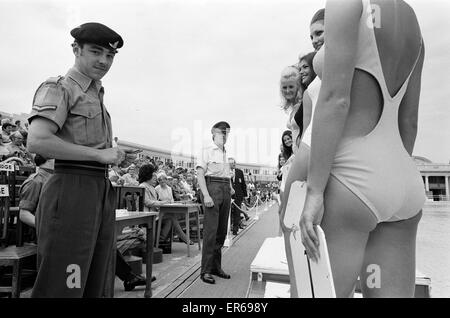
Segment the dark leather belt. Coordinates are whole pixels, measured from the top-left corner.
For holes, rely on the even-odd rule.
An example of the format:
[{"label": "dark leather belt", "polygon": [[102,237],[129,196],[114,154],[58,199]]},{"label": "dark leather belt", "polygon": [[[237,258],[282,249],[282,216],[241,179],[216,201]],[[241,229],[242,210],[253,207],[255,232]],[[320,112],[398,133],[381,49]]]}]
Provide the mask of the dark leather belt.
[{"label": "dark leather belt", "polygon": [[108,165],[93,161],[83,161],[69,160],[65,160],[55,159],[55,173],[72,173],[77,174],[77,173],[97,176],[108,177],[108,170],[109,166]]},{"label": "dark leather belt", "polygon": [[230,178],[217,177],[211,176],[205,176],[205,180],[208,182],[215,182],[226,183],[230,183]]}]

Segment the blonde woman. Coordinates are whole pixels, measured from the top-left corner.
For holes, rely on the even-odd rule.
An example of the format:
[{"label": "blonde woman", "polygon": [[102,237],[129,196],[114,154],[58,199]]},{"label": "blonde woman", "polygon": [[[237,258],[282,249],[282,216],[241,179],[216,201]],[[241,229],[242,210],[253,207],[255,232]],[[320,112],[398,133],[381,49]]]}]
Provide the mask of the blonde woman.
[{"label": "blonde woman", "polygon": [[[169,214],[165,215],[162,221],[161,235],[160,240],[165,241],[167,240],[172,226],[173,226],[175,231],[178,235],[181,240],[187,244],[193,245],[194,243],[188,239],[186,235],[183,231],[178,221],[177,215]],[[172,190],[167,184],[167,175],[160,173],[162,174],[158,174],[158,179],[159,185],[155,189],[158,195],[158,200],[163,202],[162,204],[174,202]]]}]

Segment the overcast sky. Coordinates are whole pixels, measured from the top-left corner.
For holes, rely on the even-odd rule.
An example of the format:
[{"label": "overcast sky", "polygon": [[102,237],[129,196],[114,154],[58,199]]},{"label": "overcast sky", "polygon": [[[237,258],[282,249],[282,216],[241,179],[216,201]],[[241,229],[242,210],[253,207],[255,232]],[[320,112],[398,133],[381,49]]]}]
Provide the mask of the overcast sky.
[{"label": "overcast sky", "polygon": [[[299,53],[312,51],[309,35],[309,22],[313,14],[325,5],[325,1],[242,0],[174,1],[48,1],[0,1],[0,110],[11,113],[29,113],[34,92],[41,82],[50,76],[65,75],[75,60],[70,45],[73,40],[69,33],[71,29],[82,23],[94,21],[104,23],[119,33],[124,38],[124,46],[116,56],[113,66],[103,80],[105,91],[105,103],[112,117],[114,135],[121,139],[160,148],[194,154],[202,142],[210,138],[209,129],[216,121],[227,120],[232,127],[229,143],[230,152],[238,161],[275,165],[279,151],[280,137],[286,125],[286,115],[279,108],[279,75],[284,66],[296,63]],[[407,2],[415,9],[422,29],[426,50],[419,118],[419,129],[414,154],[426,157],[435,162],[449,163],[450,157],[450,114],[448,110],[450,86],[450,3],[443,0],[416,0]]]}]

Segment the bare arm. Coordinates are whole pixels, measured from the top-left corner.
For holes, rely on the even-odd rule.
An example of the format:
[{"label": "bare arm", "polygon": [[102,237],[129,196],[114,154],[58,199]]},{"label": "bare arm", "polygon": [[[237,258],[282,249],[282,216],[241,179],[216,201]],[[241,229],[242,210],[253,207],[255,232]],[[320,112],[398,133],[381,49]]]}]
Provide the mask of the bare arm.
[{"label": "bare arm", "polygon": [[308,181],[308,190],[317,193],[323,193],[328,180],[337,145],[342,136],[350,105],[350,95],[355,66],[358,36],[358,26],[362,11],[362,3],[358,0],[343,1],[337,0],[328,0],[326,4],[327,19],[325,21],[325,28],[326,40],[324,44],[324,68],[322,84],[319,95],[312,129],[311,156]]},{"label": "bare arm", "polygon": [[24,223],[31,227],[35,228],[35,215],[33,215],[30,211],[22,209],[21,209],[19,213],[19,219]]},{"label": "bare arm", "polygon": [[300,222],[302,242],[309,257],[316,261],[320,256],[318,252],[319,241],[313,225],[321,223],[324,210],[324,193],[329,177],[337,146],[342,136],[350,105],[350,96],[356,59],[359,24],[363,7],[360,0],[328,0],[326,6],[325,33],[323,79],[315,111],[312,129],[312,135],[310,161],[308,175],[308,187],[306,199]]},{"label": "bare arm", "polygon": [[29,127],[29,132],[27,144],[28,151],[34,153],[38,153],[45,157],[66,160],[95,161],[107,164],[118,164],[124,159],[124,153],[117,148],[101,149],[96,149],[89,147],[74,144],[67,142],[56,136],[59,127],[52,121],[42,117],[37,118],[33,119]]},{"label": "bare arm", "polygon": [[214,206],[214,203],[208,191],[206,184],[205,176],[205,172],[203,168],[199,167],[197,167],[197,173],[198,183],[200,188],[203,195],[203,200],[206,207],[210,207]]},{"label": "bare arm", "polygon": [[163,204],[158,200],[151,196],[151,195],[150,191],[146,189],[144,199],[144,205],[148,207],[149,208],[154,207],[158,207]]},{"label": "bare arm", "polygon": [[407,90],[401,102],[399,109],[399,117],[398,121],[400,133],[404,146],[408,153],[412,156],[417,133],[418,111],[421,87],[421,78],[424,60],[425,50],[423,44],[419,59],[409,81]]},{"label": "bare arm", "polygon": [[198,167],[197,169],[197,173],[198,185],[204,197],[209,196],[209,193],[207,189],[205,177],[205,173],[203,169],[203,168]]}]

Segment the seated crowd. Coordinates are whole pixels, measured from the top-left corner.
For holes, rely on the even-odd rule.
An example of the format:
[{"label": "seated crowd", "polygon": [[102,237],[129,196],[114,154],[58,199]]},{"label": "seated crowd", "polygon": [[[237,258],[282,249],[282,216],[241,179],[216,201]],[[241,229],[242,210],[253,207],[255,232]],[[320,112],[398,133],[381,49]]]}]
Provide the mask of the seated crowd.
[{"label": "seated crowd", "polygon": [[28,134],[28,123],[25,123],[25,125],[23,128],[20,120],[16,120],[13,124],[13,120],[10,118],[5,118],[1,117],[1,127],[0,150],[0,162],[6,160],[15,162],[20,165],[29,166],[34,166],[33,157],[30,152],[26,149],[26,142]]}]

